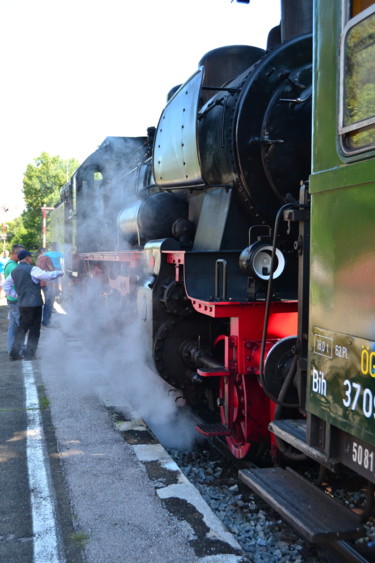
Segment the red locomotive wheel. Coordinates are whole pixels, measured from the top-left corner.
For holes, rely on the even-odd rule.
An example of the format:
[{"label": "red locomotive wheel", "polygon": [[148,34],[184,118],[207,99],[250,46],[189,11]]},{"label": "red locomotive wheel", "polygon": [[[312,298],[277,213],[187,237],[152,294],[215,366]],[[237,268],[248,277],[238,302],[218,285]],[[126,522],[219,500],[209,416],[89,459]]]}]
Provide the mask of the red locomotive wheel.
[{"label": "red locomotive wheel", "polygon": [[219,395],[220,412],[222,422],[232,433],[226,437],[227,444],[233,456],[240,459],[247,458],[253,458],[259,453],[259,447],[264,445],[267,441],[268,434],[267,429],[269,421],[269,405],[263,394],[259,385],[257,379],[254,375],[246,375],[238,374],[220,378]]},{"label": "red locomotive wheel", "polygon": [[237,374],[234,382],[231,381],[231,377],[221,377],[219,393],[221,407],[220,408],[222,423],[229,427],[232,433],[226,439],[229,448],[232,454],[237,458],[245,458],[249,452],[251,444],[247,442],[248,431],[247,426],[247,411],[246,407],[247,401],[247,396],[246,381],[244,377]]}]

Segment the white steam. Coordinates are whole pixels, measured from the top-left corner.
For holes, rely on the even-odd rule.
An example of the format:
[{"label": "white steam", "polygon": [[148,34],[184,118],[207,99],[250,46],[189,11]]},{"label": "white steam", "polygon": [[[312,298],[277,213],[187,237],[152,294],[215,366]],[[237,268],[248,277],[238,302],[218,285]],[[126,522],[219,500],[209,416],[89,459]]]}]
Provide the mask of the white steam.
[{"label": "white steam", "polygon": [[[64,335],[72,335],[70,346],[84,347],[82,356],[74,354],[74,358],[66,357],[66,372],[69,386],[81,393],[91,392],[96,386],[109,386],[111,397],[115,394],[117,405],[121,404],[121,399],[130,404],[147,423],[166,447],[190,449],[196,437],[195,424],[188,410],[181,407],[181,394],[169,386],[151,367],[147,357],[151,352],[145,348],[149,339],[142,321],[130,316],[130,311],[116,307],[114,302],[107,301],[102,295],[109,290],[95,279],[93,284],[85,284],[84,288],[72,288],[75,295],[75,302],[64,304],[68,312],[60,321]],[[76,336],[80,342],[75,341]]]},{"label": "white steam", "polygon": [[[126,284],[129,277],[124,264],[104,262],[92,266],[90,271],[83,281],[75,284],[66,276],[63,280],[63,306],[68,314],[59,316],[61,327],[73,353],[64,355],[65,377],[73,392],[88,393],[98,386],[108,386],[117,397],[117,405],[122,399],[133,407],[160,436],[166,446],[188,449],[196,437],[195,426],[186,409],[181,409],[175,393],[171,392],[171,387],[155,373],[151,358],[152,336],[143,321],[137,317],[136,294],[125,297],[126,290],[118,284]],[[88,171],[102,170],[102,182],[82,180],[82,188],[77,195],[77,221],[79,225],[76,241],[78,254],[88,252],[126,250],[127,243],[117,235],[117,214],[137,199],[139,189],[139,167],[144,149],[145,139],[113,138],[109,136],[94,154],[89,157],[81,167],[81,178],[89,178]],[[132,272],[132,292],[136,288],[141,272]],[[57,330],[48,340],[54,339],[57,347],[61,336]],[[79,352],[81,344],[85,347],[83,353]],[[66,257],[72,250],[65,248]]]}]

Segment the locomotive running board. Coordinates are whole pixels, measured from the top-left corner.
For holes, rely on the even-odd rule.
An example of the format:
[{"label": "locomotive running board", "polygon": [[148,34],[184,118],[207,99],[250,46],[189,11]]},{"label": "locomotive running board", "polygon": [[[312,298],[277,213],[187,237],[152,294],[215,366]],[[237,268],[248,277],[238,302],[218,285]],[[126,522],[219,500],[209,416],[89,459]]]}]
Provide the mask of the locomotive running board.
[{"label": "locomotive running board", "polygon": [[219,423],[201,423],[196,426],[196,430],[201,434],[208,437],[219,436],[228,436],[232,434],[228,427]]},{"label": "locomotive running board", "polygon": [[202,377],[218,377],[228,376],[230,373],[228,369],[227,371],[224,367],[220,369],[218,368],[198,368],[196,373]]},{"label": "locomotive running board", "polygon": [[334,499],[330,497],[289,468],[285,470],[279,467],[274,468],[248,469],[239,470],[239,478],[275,510],[280,514],[282,518],[292,526],[310,542],[329,542],[356,538],[364,535],[365,529],[360,523],[358,516]]},{"label": "locomotive running board", "polygon": [[338,463],[333,460],[329,459],[325,454],[307,444],[306,435],[306,419],[282,419],[278,420],[275,420],[270,423],[268,429],[276,436],[292,446],[312,459],[332,471],[334,471]]}]

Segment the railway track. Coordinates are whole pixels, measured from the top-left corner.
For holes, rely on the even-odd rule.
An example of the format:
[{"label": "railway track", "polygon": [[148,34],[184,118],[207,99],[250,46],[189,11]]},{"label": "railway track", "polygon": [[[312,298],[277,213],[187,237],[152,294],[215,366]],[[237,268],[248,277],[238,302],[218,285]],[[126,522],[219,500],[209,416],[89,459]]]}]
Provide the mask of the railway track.
[{"label": "railway track", "polygon": [[[189,481],[198,491],[212,511],[239,544],[242,554],[239,560],[246,562],[265,562],[296,561],[314,563],[324,561],[321,547],[309,543],[292,530],[267,504],[250,490],[238,477],[238,471],[256,467],[254,463],[233,459],[229,454],[225,444],[217,439],[209,440],[203,439],[197,441],[193,450],[188,452],[168,449],[168,453]],[[139,426],[130,430],[128,422],[123,425],[121,413],[113,413],[115,422],[126,440],[135,444],[140,440],[144,447],[145,434],[139,430]],[[156,491],[159,496],[159,488],[170,481],[163,471],[159,476],[158,461],[144,458],[146,470],[155,482]],[[150,434],[153,447],[158,447],[158,429],[153,426]],[[181,517],[190,512],[184,506]],[[348,560],[365,562],[367,559],[348,559]],[[346,546],[340,545],[342,554]],[[165,467],[165,459],[160,464]]]},{"label": "railway track", "polygon": [[[212,483],[206,484],[203,475],[207,473],[210,481],[218,481],[233,501],[233,505],[236,516],[241,509],[245,511],[244,526],[246,526],[246,504],[258,507],[261,512],[266,514],[273,526],[278,526],[277,535],[285,534],[289,542],[291,535],[290,528],[286,528],[286,524],[276,516],[274,511],[257,496],[247,484],[246,474],[247,470],[260,468],[257,464],[251,461],[234,459],[224,441],[218,437],[211,437],[205,441],[205,447],[199,446],[194,452],[182,454],[176,451],[169,451],[183,471],[187,471],[187,475],[198,488],[209,504],[213,504],[216,511],[218,502],[212,502],[210,495],[205,492],[205,487],[210,487]],[[303,537],[303,542],[299,544],[304,558],[310,562],[325,560],[329,562],[346,561],[353,563],[370,563],[375,560],[375,549],[372,545],[372,538],[375,532],[374,524],[371,520],[366,529],[366,535],[362,540],[350,541],[336,541],[311,543],[303,534],[303,528],[299,530],[300,534],[296,536],[296,543]],[[333,478],[319,488],[330,496],[339,496],[342,503],[353,504],[352,497],[356,503],[360,496],[359,490],[352,490],[352,496],[348,493],[346,499]],[[311,464],[300,464],[294,469],[306,480],[306,472],[316,483],[319,478],[319,470],[317,464],[311,469]],[[242,542],[241,533],[236,533],[237,524],[232,525],[231,516],[219,508],[219,513],[227,527],[234,533],[240,544],[245,546],[246,552],[246,543]],[[348,474],[344,481],[344,485],[347,489],[350,484],[360,486],[358,479]],[[208,470],[200,467],[201,459],[208,458]],[[225,467],[221,472],[217,468],[225,459]],[[216,452],[211,460],[210,454],[204,449],[209,446],[209,452]],[[275,559],[270,560],[281,561],[278,554]],[[194,471],[194,465],[198,465],[198,470]],[[227,472],[227,477],[223,478],[223,472]],[[197,423],[201,423],[200,418],[196,417]],[[325,510],[323,504],[320,510]],[[215,490],[214,495],[219,495]],[[257,547],[267,547],[261,545]]]}]

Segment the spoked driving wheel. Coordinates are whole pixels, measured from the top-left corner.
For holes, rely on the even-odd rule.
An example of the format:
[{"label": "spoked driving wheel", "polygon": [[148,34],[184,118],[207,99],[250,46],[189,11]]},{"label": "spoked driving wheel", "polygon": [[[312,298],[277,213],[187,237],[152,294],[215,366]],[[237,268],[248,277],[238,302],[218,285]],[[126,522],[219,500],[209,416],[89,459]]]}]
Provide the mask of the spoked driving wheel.
[{"label": "spoked driving wheel", "polygon": [[230,435],[226,437],[227,444],[233,456],[240,459],[247,458],[254,458],[259,452],[260,445],[263,445],[267,440],[267,428],[269,420],[269,405],[262,392],[257,379],[254,375],[247,375],[235,373],[221,378],[219,388],[219,396],[220,412],[222,423],[231,431]]}]

